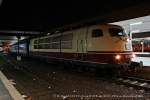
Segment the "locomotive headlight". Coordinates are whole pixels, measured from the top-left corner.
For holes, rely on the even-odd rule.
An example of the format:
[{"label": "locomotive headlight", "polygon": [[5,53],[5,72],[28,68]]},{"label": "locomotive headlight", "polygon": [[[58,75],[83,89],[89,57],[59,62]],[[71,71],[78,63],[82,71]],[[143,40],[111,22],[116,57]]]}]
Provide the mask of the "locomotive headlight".
[{"label": "locomotive headlight", "polygon": [[121,56],[120,55],[116,55],[115,58],[116,60],[120,60],[121,58]]},{"label": "locomotive headlight", "polygon": [[128,38],[125,40],[128,42],[131,40]]}]

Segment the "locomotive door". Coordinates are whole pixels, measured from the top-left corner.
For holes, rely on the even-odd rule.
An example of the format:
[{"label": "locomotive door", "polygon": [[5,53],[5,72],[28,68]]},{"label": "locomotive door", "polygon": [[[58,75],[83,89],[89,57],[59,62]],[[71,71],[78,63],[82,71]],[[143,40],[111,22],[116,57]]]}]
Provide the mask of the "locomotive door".
[{"label": "locomotive door", "polygon": [[86,50],[86,45],[87,43],[86,38],[87,28],[81,28],[83,29],[79,29],[77,32],[77,49],[78,55],[78,59],[83,60],[85,56]]},{"label": "locomotive door", "polygon": [[87,53],[89,50],[89,52],[93,51],[91,52],[102,51],[100,50],[104,51],[106,46],[107,45],[103,45],[103,42],[104,44],[106,39],[105,38],[104,40],[103,31],[100,27],[96,25],[97,26],[93,26],[88,29],[87,38]]}]

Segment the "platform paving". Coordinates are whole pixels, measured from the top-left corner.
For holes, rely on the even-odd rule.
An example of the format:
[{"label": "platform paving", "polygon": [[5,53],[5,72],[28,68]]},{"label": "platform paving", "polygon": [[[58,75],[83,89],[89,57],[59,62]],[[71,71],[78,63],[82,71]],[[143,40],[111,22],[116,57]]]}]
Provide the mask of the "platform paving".
[{"label": "platform paving", "polygon": [[131,61],[138,62],[143,61],[143,65],[149,67],[150,67],[150,57],[136,57],[131,59],[133,60]]},{"label": "platform paving", "polygon": [[0,71],[0,100],[24,100],[24,99],[14,86],[11,84],[4,74]]},{"label": "platform paving", "polygon": [[13,100],[8,91],[0,79],[0,100]]}]

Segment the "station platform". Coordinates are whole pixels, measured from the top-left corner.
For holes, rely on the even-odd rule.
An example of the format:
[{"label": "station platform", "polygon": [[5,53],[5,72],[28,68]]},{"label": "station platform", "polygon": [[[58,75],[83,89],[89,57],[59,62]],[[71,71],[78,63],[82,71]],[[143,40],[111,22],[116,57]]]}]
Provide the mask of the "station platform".
[{"label": "station platform", "polygon": [[134,58],[130,59],[135,62],[139,62],[142,61],[144,66],[146,67],[150,67],[150,52],[134,52],[135,56],[136,55]]},{"label": "station platform", "polygon": [[0,100],[24,100],[20,93],[16,90],[16,89],[9,81],[1,71],[0,72]]},{"label": "station platform", "polygon": [[131,61],[138,62],[143,61],[143,65],[147,67],[150,67],[150,57],[136,57],[131,59],[133,60]]}]

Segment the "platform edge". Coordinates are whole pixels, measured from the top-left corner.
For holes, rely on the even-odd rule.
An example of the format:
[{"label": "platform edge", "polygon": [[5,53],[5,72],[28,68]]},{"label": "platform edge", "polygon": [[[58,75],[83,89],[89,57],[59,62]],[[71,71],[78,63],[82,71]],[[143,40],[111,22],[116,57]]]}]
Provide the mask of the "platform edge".
[{"label": "platform edge", "polygon": [[15,100],[25,100],[16,88],[12,85],[4,74],[0,71],[0,78],[2,82],[8,91],[11,97]]}]

